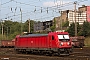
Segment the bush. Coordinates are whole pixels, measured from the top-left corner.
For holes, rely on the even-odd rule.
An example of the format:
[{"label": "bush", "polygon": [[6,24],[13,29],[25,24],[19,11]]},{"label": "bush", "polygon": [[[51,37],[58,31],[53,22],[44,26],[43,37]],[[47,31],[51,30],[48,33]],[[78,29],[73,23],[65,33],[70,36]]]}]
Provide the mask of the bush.
[{"label": "bush", "polygon": [[90,48],[90,36],[86,37],[84,42],[85,44],[85,46],[89,46]]}]

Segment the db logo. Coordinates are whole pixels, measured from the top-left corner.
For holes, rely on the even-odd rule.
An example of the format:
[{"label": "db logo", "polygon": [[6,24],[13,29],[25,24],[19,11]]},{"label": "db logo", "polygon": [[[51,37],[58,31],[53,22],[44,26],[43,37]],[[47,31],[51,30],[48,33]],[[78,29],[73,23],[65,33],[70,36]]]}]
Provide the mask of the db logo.
[{"label": "db logo", "polygon": [[33,43],[33,41],[30,42]]}]

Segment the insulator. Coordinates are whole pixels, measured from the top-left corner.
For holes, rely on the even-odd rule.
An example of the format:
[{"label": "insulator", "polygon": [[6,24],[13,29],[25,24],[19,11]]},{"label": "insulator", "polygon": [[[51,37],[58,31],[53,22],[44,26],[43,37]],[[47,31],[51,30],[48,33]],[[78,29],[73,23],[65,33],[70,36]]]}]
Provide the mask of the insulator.
[{"label": "insulator", "polygon": [[41,8],[41,14],[42,12],[42,6]]}]

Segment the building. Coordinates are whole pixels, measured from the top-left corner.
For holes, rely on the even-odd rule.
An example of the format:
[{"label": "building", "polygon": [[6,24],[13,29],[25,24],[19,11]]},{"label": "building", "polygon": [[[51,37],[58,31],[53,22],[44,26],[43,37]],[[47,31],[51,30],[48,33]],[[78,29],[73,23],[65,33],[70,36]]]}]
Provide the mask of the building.
[{"label": "building", "polygon": [[51,19],[50,21],[38,22],[34,23],[34,32],[38,32],[47,31],[51,31],[50,27],[53,25],[53,21]]},{"label": "building", "polygon": [[89,23],[90,21],[90,6],[82,6],[81,8],[80,6],[78,10],[82,12],[85,12],[86,14],[86,19]]},{"label": "building", "polygon": [[60,29],[59,30],[61,29],[61,26],[63,30],[63,27],[62,26],[64,22],[69,21],[69,27],[70,25],[70,24],[75,23],[75,17],[76,17],[76,23],[77,21],[81,26],[85,20],[86,21],[90,22],[90,6],[82,6],[81,8],[80,6],[76,12],[76,16],[75,15],[75,12],[71,10],[67,10],[63,11],[62,12],[60,17],[55,17],[56,23],[56,30]]},{"label": "building", "polygon": [[34,25],[34,32],[38,32],[43,30],[43,23],[41,22],[35,22]]},{"label": "building", "polygon": [[69,10],[61,11],[61,16],[57,17],[54,17],[54,19],[49,21],[47,21],[36,23],[34,25],[34,31],[48,30],[48,27],[50,31],[50,28],[54,23],[53,23],[55,19],[55,23],[56,30],[55,28],[56,32],[58,30],[63,30],[67,29],[67,27],[63,27],[63,25],[67,20],[69,22],[69,26],[73,23],[75,23],[75,19],[76,17],[76,22],[78,22],[81,26],[85,20],[86,21],[90,22],[90,6],[85,6],[84,4],[81,8],[80,6],[76,12],[76,16],[75,13],[75,11]]},{"label": "building", "polygon": [[53,25],[53,21],[51,19],[50,21],[46,21],[42,22],[44,27],[43,30],[47,30],[46,29],[51,27]]},{"label": "building", "polygon": [[86,11],[87,17],[87,21],[90,22],[90,6],[87,6],[87,13]]},{"label": "building", "polygon": [[55,19],[56,25],[55,24],[56,28],[55,30],[59,30],[60,28],[60,17],[56,17],[53,19],[53,23]]},{"label": "building", "polygon": [[[83,24],[84,21],[86,21],[86,11],[76,11],[76,23],[77,21],[80,25]],[[74,11],[70,11],[68,14],[68,15],[69,27],[70,25],[71,24],[74,22],[75,24],[75,12]]]},{"label": "building", "polygon": [[67,11],[61,11],[61,16],[57,17],[56,17],[52,20],[55,20],[56,24],[56,31],[59,30],[64,30],[68,27],[62,27],[63,23],[66,23],[64,22],[68,21],[68,17],[69,13],[68,15],[69,11],[70,10],[65,10]]}]

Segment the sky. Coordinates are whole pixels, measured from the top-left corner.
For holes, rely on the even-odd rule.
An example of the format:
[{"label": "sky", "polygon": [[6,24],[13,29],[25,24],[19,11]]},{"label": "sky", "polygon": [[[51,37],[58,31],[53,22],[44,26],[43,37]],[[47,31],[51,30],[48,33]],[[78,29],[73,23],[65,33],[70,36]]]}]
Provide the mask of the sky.
[{"label": "sky", "polygon": [[[0,0],[0,20],[9,20],[21,22],[21,19],[23,23],[24,22],[28,20],[28,19],[38,21],[47,21],[51,20],[55,17],[61,16],[60,15],[59,11],[68,10],[74,10],[74,4],[72,4],[76,1],[77,1],[77,8],[83,5],[90,6],[89,1],[90,3],[90,0],[4,0]],[[22,20],[21,17],[21,15],[22,16]],[[22,15],[21,14],[22,12]]]}]

